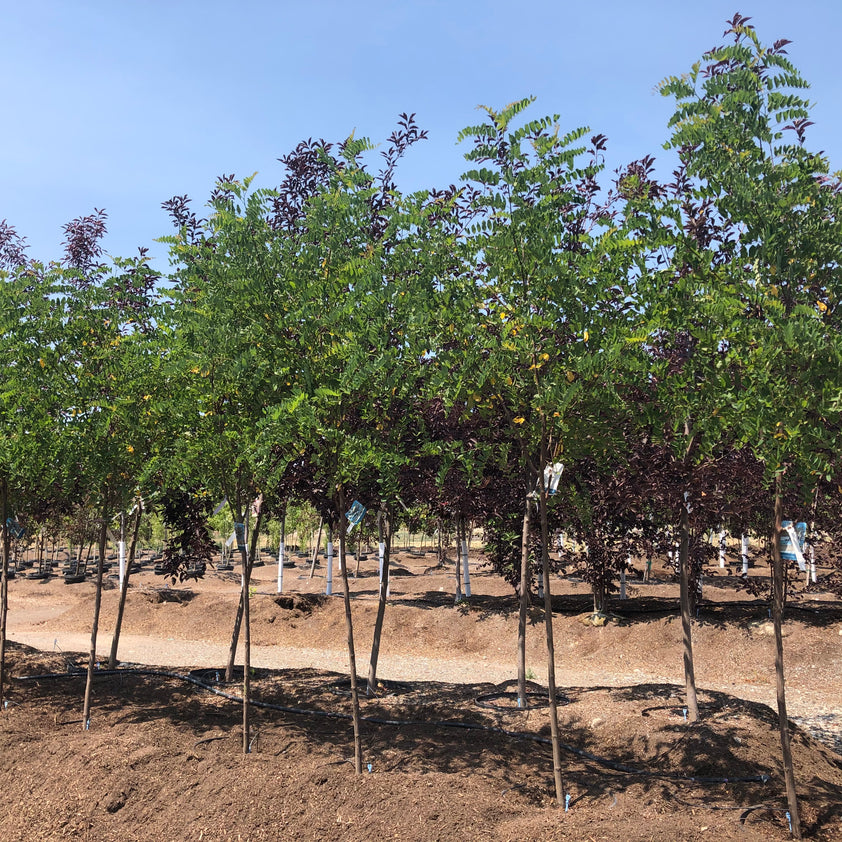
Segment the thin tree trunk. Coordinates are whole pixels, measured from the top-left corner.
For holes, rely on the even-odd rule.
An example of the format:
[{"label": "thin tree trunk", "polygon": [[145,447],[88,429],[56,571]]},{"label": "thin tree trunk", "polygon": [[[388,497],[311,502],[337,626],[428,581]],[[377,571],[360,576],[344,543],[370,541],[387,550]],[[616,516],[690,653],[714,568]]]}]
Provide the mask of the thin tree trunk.
[{"label": "thin tree trunk", "polygon": [[[246,563],[248,555],[244,537],[243,545],[240,545],[238,538],[236,542],[241,554],[242,569],[240,593],[229,650],[228,660],[226,666],[225,678],[226,682],[232,682],[234,678],[234,671],[236,659],[236,653],[244,614],[243,581]],[[235,512],[235,535],[236,533],[236,524],[244,524],[244,515],[240,512]]]},{"label": "thin tree trunk", "polygon": [[248,546],[243,548],[244,555],[243,562],[242,591],[241,599],[243,607],[244,660],[243,695],[243,754],[249,753],[251,744],[250,733],[250,681],[251,677],[250,656],[250,582],[254,559],[257,553],[257,546],[263,511],[262,502],[257,509],[254,527],[248,539]]},{"label": "thin tree trunk", "polygon": [[[131,569],[134,562],[139,535],[140,524],[142,515],[142,503],[139,498],[136,505],[136,514],[130,546],[123,578],[121,584],[117,615],[108,664],[109,669],[116,669],[118,649]],[[121,541],[125,537],[121,535]]]},{"label": "thin tree trunk", "polygon": [[455,558],[456,562],[456,587],[455,602],[460,603],[463,597],[462,589],[461,568],[461,543],[463,527],[463,519],[458,517],[456,523],[456,553]]},{"label": "thin tree trunk", "polygon": [[362,771],[362,761],[359,699],[353,631],[353,625],[345,550],[345,537],[347,525],[347,520],[345,514],[345,501],[343,489],[341,483],[337,490],[337,499],[340,519],[339,523],[340,541],[340,571],[343,588],[349,658],[352,705],[352,715],[354,738],[354,765],[356,774],[360,775]]},{"label": "thin tree trunk", "polygon": [[355,557],[355,566],[354,579],[356,580],[359,576],[362,535],[362,530],[363,526],[362,521],[359,523],[360,528],[358,532]]},{"label": "thin tree trunk", "polygon": [[679,532],[680,536],[679,561],[680,583],[680,605],[683,639],[683,654],[687,713],[689,722],[696,722],[699,718],[694,668],[692,641],[690,584],[689,555],[689,541],[690,535],[689,522],[688,495],[685,491],[685,500],[681,508]]},{"label": "thin tree trunk", "polygon": [[[544,591],[545,624],[548,659],[547,665],[550,721],[553,762],[553,769],[556,798],[560,807],[564,802],[561,760],[561,753],[559,733],[555,671],[554,641],[549,556],[549,535],[547,511],[547,492],[543,469],[539,466],[539,500]],[[540,466],[547,464],[548,460],[546,444],[542,440]]]},{"label": "thin tree trunk", "polygon": [[250,750],[250,599],[248,591],[250,582],[251,566],[249,561],[244,567],[244,572],[242,578],[243,631],[244,637],[243,670],[243,708],[242,712],[243,730],[243,737],[242,748],[243,754],[248,754]]},{"label": "thin tree trunk", "polygon": [[374,630],[374,634],[370,658],[369,671],[367,683],[367,695],[371,697],[377,695],[377,668],[381,638],[389,585],[389,571],[392,537],[391,522],[388,509],[384,509],[382,518],[384,551],[382,576],[379,583],[378,606]]},{"label": "thin tree trunk", "polygon": [[323,517],[320,521],[316,542],[313,553],[308,580],[313,578],[316,561],[320,547],[323,524]]},{"label": "thin tree trunk", "polygon": [[784,607],[784,594],[785,572],[780,550],[780,541],[782,529],[782,508],[781,475],[777,474],[775,483],[773,544],[772,551],[774,568],[773,573],[773,617],[776,651],[775,664],[777,701],[780,737],[785,777],[787,799],[794,839],[802,840],[799,811],[790,741],[786,706],[782,632],[782,623]]},{"label": "thin tree trunk", "polygon": [[528,706],[526,683],[526,633],[530,592],[531,575],[529,561],[529,541],[531,513],[530,509],[532,502],[529,497],[525,495],[525,499],[522,532],[520,581],[517,656],[518,708],[524,708]]},{"label": "thin tree trunk", "polygon": [[229,648],[228,660],[226,666],[225,679],[227,683],[233,681],[237,647],[244,613],[242,581],[241,587],[231,640]]},{"label": "thin tree trunk", "polygon": [[6,675],[5,671],[6,631],[8,604],[8,565],[9,561],[10,537],[7,524],[8,512],[8,487],[5,476],[0,481],[0,513],[2,513],[2,525],[0,525],[0,534],[2,538],[0,545],[0,552],[2,552],[2,572],[0,580],[0,710],[5,706],[5,691]]},{"label": "thin tree trunk", "polygon": [[103,503],[101,524],[98,541],[98,555],[93,618],[91,636],[91,642],[83,707],[83,730],[88,730],[90,721],[91,698],[93,677],[96,660],[96,650],[101,604],[103,576],[103,567],[107,541],[107,504]]}]

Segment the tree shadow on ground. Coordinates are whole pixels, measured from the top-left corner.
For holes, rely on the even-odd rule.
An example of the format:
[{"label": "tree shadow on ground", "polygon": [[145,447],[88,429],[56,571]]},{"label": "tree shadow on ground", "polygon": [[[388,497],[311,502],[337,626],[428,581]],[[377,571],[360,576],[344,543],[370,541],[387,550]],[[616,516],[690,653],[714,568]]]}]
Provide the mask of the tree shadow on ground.
[{"label": "tree shadow on ground", "polygon": [[[700,694],[702,720],[694,725],[684,721],[679,688],[665,683],[622,687],[565,688],[559,709],[565,788],[573,803],[615,798],[622,791],[638,797],[702,799],[713,797],[733,809],[735,805],[765,805],[777,811],[783,789],[777,747],[776,717],[768,707],[709,690]],[[381,696],[361,699],[364,762],[378,772],[493,774],[503,794],[514,790],[537,805],[552,794],[552,763],[546,705],[537,705],[527,710],[490,709],[476,703],[481,698],[510,691],[511,684],[423,682],[384,682]],[[95,675],[92,721],[97,728],[173,727],[183,747],[220,752],[238,752],[242,710],[236,698],[224,698],[211,690],[237,697],[240,687],[215,680],[215,670],[202,670],[189,676],[208,686],[202,688],[184,679],[136,671],[102,672]],[[253,735],[262,752],[281,755],[296,740],[341,764],[354,754],[347,675],[312,670],[257,670],[253,673]],[[808,775],[802,768],[798,783],[803,796],[820,806],[811,821],[821,827],[842,817],[842,788],[836,783],[842,760],[793,725],[795,762],[803,755],[810,766]],[[17,703],[38,700],[54,709],[57,726],[79,725],[84,675],[16,684]]]}]

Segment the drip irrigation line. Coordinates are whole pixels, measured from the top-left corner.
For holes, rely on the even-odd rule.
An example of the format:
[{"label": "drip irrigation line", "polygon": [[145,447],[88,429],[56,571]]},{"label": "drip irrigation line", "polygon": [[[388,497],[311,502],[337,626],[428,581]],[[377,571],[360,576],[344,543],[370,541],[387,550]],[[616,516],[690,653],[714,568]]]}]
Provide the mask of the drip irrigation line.
[{"label": "drip irrigation line", "polygon": [[[534,700],[540,704],[535,704],[531,707],[519,707],[495,703],[493,699],[508,698],[518,699],[518,691],[495,691],[477,696],[475,702],[479,707],[505,712],[519,713],[535,710],[539,707],[545,707],[549,705],[549,696],[547,692],[535,691],[526,691],[526,698]],[[562,693],[557,692],[557,705],[568,705],[571,700]]]},{"label": "drip irrigation line", "polygon": [[[767,774],[734,777],[690,776],[678,773],[660,772],[641,769],[603,757],[565,743],[560,743],[560,748],[569,753],[620,773],[695,784],[710,785],[734,783],[766,783],[771,779]],[[405,720],[366,716],[360,716],[360,721],[380,725],[398,727],[434,727],[496,734],[545,745],[552,745],[552,739],[524,732],[454,720]],[[94,673],[101,676],[130,674],[170,678],[187,682],[216,695],[239,704],[243,703],[242,697],[219,689],[189,675],[168,671],[139,668],[99,670]],[[339,720],[352,720],[352,714],[288,706],[251,699],[248,704],[256,707],[291,714]],[[15,681],[29,681],[78,677],[85,675],[83,671],[68,673],[51,673],[39,675],[15,677]]]},{"label": "drip irrigation line", "polygon": [[775,813],[781,809],[777,806],[763,803],[747,805],[718,805],[697,802],[695,803],[686,801],[672,794],[670,798],[680,805],[694,809],[706,809],[714,811],[730,811],[735,810],[742,811],[746,814],[758,810],[765,809]]}]

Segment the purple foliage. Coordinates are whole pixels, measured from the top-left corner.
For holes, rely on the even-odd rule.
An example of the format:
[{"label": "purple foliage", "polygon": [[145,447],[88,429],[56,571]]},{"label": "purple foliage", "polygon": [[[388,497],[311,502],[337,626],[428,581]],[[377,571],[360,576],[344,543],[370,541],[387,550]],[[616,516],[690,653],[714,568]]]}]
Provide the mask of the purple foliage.
[{"label": "purple foliage", "polygon": [[13,226],[9,225],[5,219],[0,221],[0,269],[10,270],[21,267],[26,263],[25,251],[27,247],[24,238],[19,235]]},{"label": "purple foliage", "polygon": [[79,284],[82,288],[91,284],[90,276],[93,271],[101,266],[99,259],[103,253],[101,241],[107,231],[106,223],[107,215],[104,210],[94,208],[94,213],[87,216],[76,218],[64,226],[65,239],[63,244],[65,251],[64,264],[70,268],[78,270],[81,275]]}]

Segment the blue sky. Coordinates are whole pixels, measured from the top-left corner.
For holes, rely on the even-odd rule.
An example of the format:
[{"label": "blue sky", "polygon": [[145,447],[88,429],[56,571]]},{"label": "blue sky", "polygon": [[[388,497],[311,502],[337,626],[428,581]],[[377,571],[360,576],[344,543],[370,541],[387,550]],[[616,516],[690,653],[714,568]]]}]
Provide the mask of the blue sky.
[{"label": "blue sky", "polygon": [[689,4],[675,0],[605,0],[599,3],[406,0],[399,2],[314,0],[310,2],[185,0],[0,0],[0,69],[3,81],[3,129],[0,133],[0,214],[29,240],[29,256],[45,260],[61,257],[62,226],[71,219],[103,207],[109,216],[105,250],[114,255],[131,255],[140,244],[152,247],[158,269],[166,269],[165,250],[153,240],[171,230],[160,203],[174,194],[189,194],[200,211],[218,174],[258,175],[258,184],[275,185],[283,173],[278,158],[307,136],[339,141],[353,131],[380,143],[388,137],[400,112],[414,112],[430,139],[412,150],[398,172],[398,184],[407,190],[456,182],[464,168],[458,130],[481,119],[476,105],[499,106],[528,95],[537,96],[533,116],[559,112],[563,129],[584,125],[609,137],[608,162],[611,168],[649,153],[668,160],[661,149],[672,104],[654,91],[664,76],[685,72],[704,50],[720,43],[725,21],[737,11],[750,16],[764,42],[790,38],[789,56],[811,84],[810,99],[816,103],[807,145],[826,151],[834,169],[842,168],[842,90],[838,80],[842,6],[839,0],[754,0],[754,7],[731,0]]}]

